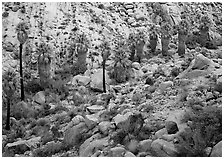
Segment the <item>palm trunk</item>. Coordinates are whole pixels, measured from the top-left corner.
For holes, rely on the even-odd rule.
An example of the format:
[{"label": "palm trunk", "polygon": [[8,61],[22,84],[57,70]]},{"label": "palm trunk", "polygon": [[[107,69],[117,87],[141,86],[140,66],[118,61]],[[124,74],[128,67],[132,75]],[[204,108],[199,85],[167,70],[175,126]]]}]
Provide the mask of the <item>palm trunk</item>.
[{"label": "palm trunk", "polygon": [[137,59],[140,64],[142,58],[143,52],[143,48],[145,43],[142,39],[136,46]]},{"label": "palm trunk", "polygon": [[129,59],[129,60],[134,61],[135,55],[135,46],[133,44],[130,48],[131,52]]},{"label": "palm trunk", "polygon": [[21,101],[23,101],[25,97],[24,92],[23,78],[23,72],[22,59],[22,49],[23,45],[21,43],[19,49],[20,47],[20,76],[21,90]]},{"label": "palm trunk", "polygon": [[188,35],[184,34],[179,33],[178,36],[178,51],[177,51],[179,56],[183,56],[185,53],[185,43],[187,36]]},{"label": "palm trunk", "polygon": [[47,88],[49,85],[49,81],[51,73],[50,71],[51,69],[51,60],[49,56],[44,54],[40,54],[38,58],[38,70],[40,79],[40,83],[42,87],[43,88]]},{"label": "palm trunk", "polygon": [[106,93],[106,86],[105,73],[105,66],[106,62],[107,61],[103,60],[103,92]]},{"label": "palm trunk", "polygon": [[6,130],[10,130],[10,99],[11,98],[7,97],[7,115],[6,126]]},{"label": "palm trunk", "polygon": [[152,53],[154,53],[156,49],[157,43],[158,38],[150,38],[150,46]]},{"label": "palm trunk", "polygon": [[161,39],[162,49],[162,54],[163,56],[167,56],[168,54],[168,46],[170,42],[170,38],[166,38],[162,37]]}]

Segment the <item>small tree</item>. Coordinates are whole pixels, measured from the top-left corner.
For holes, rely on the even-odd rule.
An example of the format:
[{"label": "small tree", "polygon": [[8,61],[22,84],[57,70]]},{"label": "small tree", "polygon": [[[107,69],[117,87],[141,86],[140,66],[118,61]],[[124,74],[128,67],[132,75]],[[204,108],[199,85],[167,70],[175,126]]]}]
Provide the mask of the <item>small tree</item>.
[{"label": "small tree", "polygon": [[167,22],[166,22],[162,24],[161,27],[161,36],[162,50],[162,54],[163,56],[167,56],[168,54],[168,46],[170,42],[172,33],[172,29],[171,25]]},{"label": "small tree", "polygon": [[20,43],[19,49],[20,53],[20,74],[21,90],[21,100],[23,101],[25,97],[24,92],[23,76],[22,55],[22,51],[23,45],[26,41],[28,39],[28,35],[26,29],[27,31],[28,27],[25,22],[21,22],[17,25],[16,30],[17,34],[17,38]]},{"label": "small tree", "polygon": [[136,36],[136,50],[137,60],[140,64],[143,54],[143,50],[145,43],[146,39],[145,34],[143,30],[138,30]]},{"label": "small tree", "polygon": [[187,21],[186,20],[182,20],[179,25],[178,30],[178,54],[179,56],[183,56],[185,53],[185,44],[187,37],[189,29],[189,25]]},{"label": "small tree", "polygon": [[135,49],[136,47],[135,36],[134,32],[131,32],[129,35],[128,39],[128,43],[129,47],[128,45],[130,51],[130,55],[129,60],[134,61],[135,57]]}]

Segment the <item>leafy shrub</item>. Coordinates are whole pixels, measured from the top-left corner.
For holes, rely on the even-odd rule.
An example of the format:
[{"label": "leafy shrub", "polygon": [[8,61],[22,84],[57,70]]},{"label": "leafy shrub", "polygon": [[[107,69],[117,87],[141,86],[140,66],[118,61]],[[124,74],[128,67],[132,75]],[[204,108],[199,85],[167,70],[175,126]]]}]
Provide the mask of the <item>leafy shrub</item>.
[{"label": "leafy shrub", "polygon": [[38,79],[33,78],[33,79],[29,81],[26,83],[24,88],[26,92],[30,93],[34,93],[34,94],[40,91],[41,91],[45,90],[41,87],[40,82]]}]

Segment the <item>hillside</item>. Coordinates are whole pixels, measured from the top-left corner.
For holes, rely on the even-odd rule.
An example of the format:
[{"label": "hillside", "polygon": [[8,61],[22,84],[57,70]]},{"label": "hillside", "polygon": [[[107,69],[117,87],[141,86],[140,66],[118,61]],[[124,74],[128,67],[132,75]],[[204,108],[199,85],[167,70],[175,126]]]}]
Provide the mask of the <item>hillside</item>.
[{"label": "hillside", "polygon": [[15,2],[2,2],[2,80],[3,95],[2,114],[2,156],[21,157],[25,156],[34,157],[74,157],[168,157],[209,156],[213,157],[221,155],[222,131],[222,3],[187,3],[123,2],[56,2],[35,3]]}]

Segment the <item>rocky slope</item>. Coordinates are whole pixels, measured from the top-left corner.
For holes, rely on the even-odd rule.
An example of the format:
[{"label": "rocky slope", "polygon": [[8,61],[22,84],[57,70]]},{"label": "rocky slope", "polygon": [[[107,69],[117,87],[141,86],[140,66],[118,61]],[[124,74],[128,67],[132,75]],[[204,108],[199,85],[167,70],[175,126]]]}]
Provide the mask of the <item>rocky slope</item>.
[{"label": "rocky slope", "polygon": [[[64,65],[69,55],[69,49],[77,32],[81,31],[86,34],[90,44],[87,60],[89,67],[85,74],[79,74],[59,83],[57,89],[51,90],[39,91],[34,94],[26,92],[27,100],[23,102],[14,102],[11,107],[11,130],[5,130],[6,110],[3,109],[3,134],[2,138],[3,156],[58,156],[63,157],[67,156],[98,157],[142,157],[159,156],[163,157],[188,156],[220,156],[220,149],[222,141],[221,132],[222,76],[222,46],[212,50],[199,46],[193,49],[187,49],[185,57],[179,57],[176,52],[175,35],[173,44],[169,47],[170,56],[152,55],[146,43],[144,49],[145,56],[140,63],[134,61],[131,65],[131,77],[127,82],[120,84],[115,84],[107,73],[106,80],[108,84],[106,93],[96,92],[96,88],[102,92],[102,72],[101,65],[102,59],[99,46],[106,38],[111,44],[118,33],[127,38],[132,29],[147,29],[147,25],[152,23],[152,9],[149,3],[66,3],[48,3],[3,3],[2,23],[3,41],[3,73],[10,69],[14,70],[18,74],[19,67],[18,52],[19,43],[16,37],[15,27],[22,19],[29,25],[29,38],[24,47],[24,70],[33,76],[37,76],[37,65],[38,47],[41,42],[48,43],[52,50],[52,75]],[[192,10],[196,8],[200,11],[205,11],[211,9],[219,14],[220,3],[214,6],[206,4],[187,3],[185,7]],[[214,32],[220,33],[218,22],[213,29]],[[89,56],[98,52],[92,61]],[[113,59],[108,59],[107,67],[112,63]],[[179,6],[179,13],[186,8]],[[156,50],[161,50],[160,43]],[[214,13],[214,21],[219,21],[215,17]]]}]

